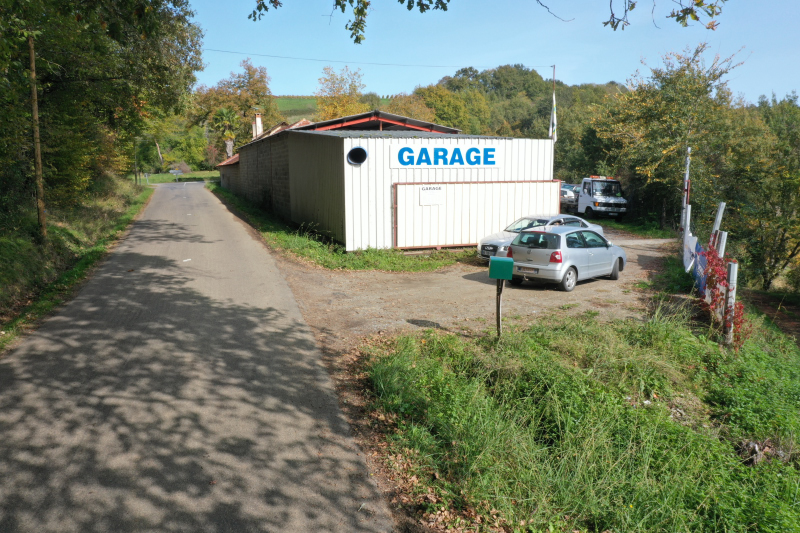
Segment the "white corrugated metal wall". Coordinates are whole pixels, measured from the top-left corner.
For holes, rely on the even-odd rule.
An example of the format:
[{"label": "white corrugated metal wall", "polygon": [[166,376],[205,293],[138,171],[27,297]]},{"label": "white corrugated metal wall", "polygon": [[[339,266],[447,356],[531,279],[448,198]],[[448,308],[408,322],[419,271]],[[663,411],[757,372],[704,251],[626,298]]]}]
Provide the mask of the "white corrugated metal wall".
[{"label": "white corrugated metal wall", "polygon": [[291,135],[289,145],[289,182],[292,221],[299,224],[308,224],[316,231],[330,236],[339,242],[346,243],[345,224],[345,212],[344,175],[345,165],[342,146],[344,140],[335,136],[307,135]]},{"label": "white corrugated metal wall", "polygon": [[[414,138],[344,137],[340,162],[344,167],[345,246],[348,251],[369,248],[388,248],[394,246],[392,185],[398,183],[492,182],[509,181],[548,181],[553,179],[552,140],[479,138],[442,135],[432,138],[428,137]],[[422,147],[429,144],[457,146],[501,146],[497,168],[390,168],[392,144]],[[509,187],[491,188],[491,193],[500,196],[478,206],[477,199],[469,198],[469,210],[461,210],[462,225],[449,224],[455,241],[456,232],[462,232],[462,238],[469,234],[465,228],[487,228],[486,234],[498,231],[514,220],[512,213],[523,209],[523,195],[508,194]],[[367,150],[368,156],[366,163],[357,166],[348,164],[345,159],[350,149],[359,146]],[[431,224],[431,211],[419,211],[420,220],[414,219],[415,228],[421,228]],[[422,246],[446,246],[447,242],[431,242]],[[558,190],[555,194],[555,215],[558,211]],[[477,241],[473,238],[452,244],[465,244]]]},{"label": "white corrugated metal wall", "polygon": [[515,220],[530,214],[550,215],[559,213],[559,197],[560,181],[536,181],[514,182],[451,183],[441,184],[442,189],[441,202],[428,205],[421,205],[422,188],[429,184],[394,184],[396,199],[396,216],[397,229],[395,246],[401,248],[414,248],[476,244],[482,237],[501,230]]}]

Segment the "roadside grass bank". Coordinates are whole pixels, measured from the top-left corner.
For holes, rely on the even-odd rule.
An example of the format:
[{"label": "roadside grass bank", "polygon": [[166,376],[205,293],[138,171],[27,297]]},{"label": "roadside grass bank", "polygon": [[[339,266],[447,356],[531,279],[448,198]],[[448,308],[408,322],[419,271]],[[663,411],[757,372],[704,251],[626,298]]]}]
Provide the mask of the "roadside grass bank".
[{"label": "roadside grass bank", "polygon": [[106,178],[78,205],[71,207],[48,207],[48,241],[44,246],[36,244],[37,226],[34,211],[19,229],[0,231],[0,332],[0,351],[4,348],[32,323],[46,315],[70,296],[75,286],[84,279],[92,267],[104,257],[109,247],[145,205],[154,190],[136,186],[127,179]]},{"label": "roadside grass bank", "polygon": [[738,353],[721,349],[702,326],[692,322],[690,309],[663,306],[644,321],[599,322],[592,313],[575,316],[560,314],[509,329],[499,341],[491,334],[473,339],[434,331],[379,341],[362,349],[364,366],[373,394],[372,418],[386,436],[388,465],[402,481],[405,505],[437,530],[462,527],[469,531],[512,531],[673,532],[677,531],[782,532],[800,530],[800,478],[796,437],[800,434],[800,351],[793,341],[754,315],[755,332]]},{"label": "roadside grass bank", "polygon": [[475,256],[475,249],[470,249],[458,252],[436,251],[419,255],[407,255],[399,250],[386,250],[370,249],[347,253],[343,246],[315,233],[309,228],[294,228],[268,214],[252,203],[238,197],[215,183],[208,183],[207,187],[215,194],[243,215],[246,219],[262,236],[269,246],[329,269],[356,270],[375,270],[401,272],[416,272],[431,271],[453,264],[458,261],[468,261]]},{"label": "roadside grass bank", "polygon": [[[197,171],[177,176],[177,180],[175,175],[168,173],[153,174],[145,178],[142,174],[142,185],[178,182],[179,181],[201,181],[217,179],[220,177],[219,171],[214,170],[210,171]],[[129,179],[133,179],[132,174]]]}]

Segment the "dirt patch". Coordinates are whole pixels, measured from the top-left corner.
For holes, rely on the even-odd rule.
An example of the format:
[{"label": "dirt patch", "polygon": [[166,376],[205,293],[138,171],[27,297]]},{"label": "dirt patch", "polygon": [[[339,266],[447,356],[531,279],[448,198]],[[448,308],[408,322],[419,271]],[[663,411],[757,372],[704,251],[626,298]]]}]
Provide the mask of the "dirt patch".
[{"label": "dirt patch", "polygon": [[780,297],[756,291],[748,290],[743,292],[746,300],[753,305],[781,330],[789,336],[794,337],[795,341],[800,345],[800,306],[793,304],[787,303]]},{"label": "dirt patch", "polygon": [[[488,277],[488,267],[477,262],[459,263],[432,273],[392,273],[373,271],[332,271],[300,263],[282,256],[278,262],[297,299],[305,319],[314,330],[321,345],[334,352],[345,352],[357,345],[357,340],[369,335],[396,333],[400,331],[431,328],[454,332],[488,329],[494,323],[496,282]],[[503,298],[503,316],[510,320],[536,317],[557,309],[577,313],[593,310],[599,312],[602,319],[642,319],[646,309],[646,296],[636,285],[648,279],[659,267],[664,254],[664,247],[673,241],[666,239],[640,239],[622,238],[620,234],[610,237],[627,251],[628,263],[619,280],[598,279],[583,281],[570,293],[558,291],[553,285],[529,282],[517,287],[506,286]]]}]

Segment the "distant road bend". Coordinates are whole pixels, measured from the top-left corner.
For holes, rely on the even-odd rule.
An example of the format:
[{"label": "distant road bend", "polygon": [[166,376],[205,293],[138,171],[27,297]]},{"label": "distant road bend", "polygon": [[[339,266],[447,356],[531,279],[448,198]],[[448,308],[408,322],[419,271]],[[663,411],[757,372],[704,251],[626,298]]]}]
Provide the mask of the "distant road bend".
[{"label": "distant road bend", "polygon": [[291,293],[268,252],[201,183],[159,185],[148,207],[127,236],[75,298],[12,351],[0,358],[0,533],[177,532],[375,532],[392,530],[390,514],[351,438],[317,348]]}]

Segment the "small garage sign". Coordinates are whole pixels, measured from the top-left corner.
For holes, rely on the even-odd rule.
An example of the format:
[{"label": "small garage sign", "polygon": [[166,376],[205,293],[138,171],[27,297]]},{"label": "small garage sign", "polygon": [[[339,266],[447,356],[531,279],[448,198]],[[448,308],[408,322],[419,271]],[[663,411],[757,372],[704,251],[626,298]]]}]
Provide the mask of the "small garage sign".
[{"label": "small garage sign", "polygon": [[420,187],[420,200],[419,205],[423,206],[436,205],[444,205],[446,201],[445,193],[443,185],[424,185]]},{"label": "small garage sign", "polygon": [[391,157],[390,168],[406,169],[437,168],[445,169],[460,168],[497,168],[501,166],[503,145],[497,144],[469,144],[463,143],[455,144],[433,143],[423,144],[391,144],[390,149]]}]

